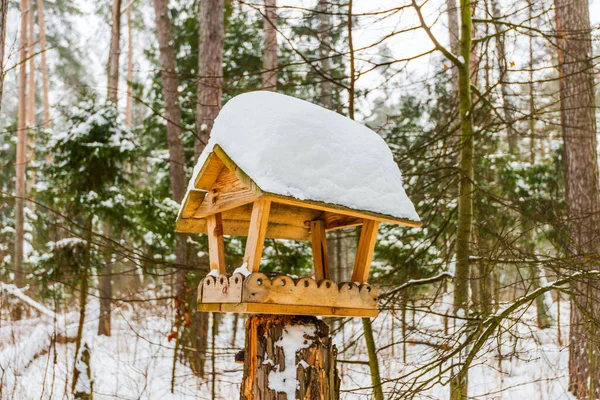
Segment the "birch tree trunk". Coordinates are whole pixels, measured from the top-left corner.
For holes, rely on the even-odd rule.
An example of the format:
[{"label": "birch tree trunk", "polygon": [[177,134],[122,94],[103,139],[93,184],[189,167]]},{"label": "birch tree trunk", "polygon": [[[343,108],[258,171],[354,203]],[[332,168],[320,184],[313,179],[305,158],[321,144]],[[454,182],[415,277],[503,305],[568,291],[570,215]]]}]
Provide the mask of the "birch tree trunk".
[{"label": "birch tree trunk", "polygon": [[224,0],[203,0],[200,6],[200,28],[199,55],[199,73],[197,91],[196,124],[195,159],[199,157],[208,141],[214,121],[220,110],[221,106],[222,90],[224,30]]},{"label": "birch tree trunk", "polygon": [[4,75],[4,66],[6,34],[6,23],[8,11],[8,0],[0,0],[0,111],[2,106],[3,91]]},{"label": "birch tree trunk", "polygon": [[49,97],[49,81],[46,54],[46,40],[45,23],[44,4],[44,0],[37,0],[38,21],[41,58],[40,66],[42,77],[42,85],[43,115],[43,128],[47,130],[51,128]]},{"label": "birch tree trunk", "polygon": [[[584,0],[555,0],[558,53],[560,83],[561,117],[564,145],[565,190],[568,210],[570,239],[569,250],[575,259],[573,267],[581,270],[596,269],[597,265],[587,260],[591,254],[597,254],[600,249],[598,234],[600,218],[599,178],[595,111],[593,54],[588,1]],[[577,281],[570,286],[572,291],[569,354],[569,390],[579,399],[600,398],[600,350],[597,326],[600,317],[597,304],[600,293],[598,281]]]},{"label": "birch tree trunk", "polygon": [[263,83],[263,90],[273,91],[277,90],[278,49],[277,34],[277,10],[276,0],[264,0],[264,11],[263,26],[264,36],[263,59],[263,71],[262,75]]},{"label": "birch tree trunk", "polygon": [[[27,0],[21,0],[20,3],[21,14],[19,52],[19,76],[18,109],[17,144],[16,155],[16,178],[15,235],[15,243],[14,262],[15,284],[19,287],[25,286],[25,276],[23,263],[24,253],[24,208],[25,186],[26,158],[27,132],[27,100],[26,96],[27,82],[27,67],[26,63],[28,50],[28,17],[29,9]],[[20,317],[20,312],[17,312],[16,317]]]}]

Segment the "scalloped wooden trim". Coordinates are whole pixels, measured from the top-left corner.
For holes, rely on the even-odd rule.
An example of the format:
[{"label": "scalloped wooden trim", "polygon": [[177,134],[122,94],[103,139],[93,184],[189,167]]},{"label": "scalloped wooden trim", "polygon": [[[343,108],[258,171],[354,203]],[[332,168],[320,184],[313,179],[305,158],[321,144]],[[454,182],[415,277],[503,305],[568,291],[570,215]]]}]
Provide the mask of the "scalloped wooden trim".
[{"label": "scalloped wooden trim", "polygon": [[[360,285],[356,283],[346,282],[338,284],[330,280],[322,280],[318,282],[311,278],[294,279],[286,275],[282,275],[271,278],[260,272],[256,272],[245,277],[240,274],[234,274],[231,278],[224,274],[218,277],[208,276],[203,280],[199,289],[199,304],[236,304],[240,303],[270,305],[318,307],[325,307],[321,311],[332,308],[347,309],[377,310],[378,289],[366,283]],[[343,315],[327,312],[327,314],[317,313],[313,315]]]}]

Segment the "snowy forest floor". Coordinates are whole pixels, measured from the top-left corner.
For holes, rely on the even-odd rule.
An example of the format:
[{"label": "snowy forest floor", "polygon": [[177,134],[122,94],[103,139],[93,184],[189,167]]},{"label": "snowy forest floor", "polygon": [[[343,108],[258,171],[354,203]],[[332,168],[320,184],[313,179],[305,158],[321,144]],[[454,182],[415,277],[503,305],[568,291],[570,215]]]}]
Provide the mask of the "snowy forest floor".
[{"label": "snowy forest floor", "polygon": [[[118,309],[113,315],[112,337],[96,337],[98,301],[90,303],[84,337],[91,349],[91,365],[94,382],[94,399],[211,399],[211,361],[207,362],[207,380],[200,383],[188,367],[178,362],[175,369],[174,393],[171,392],[173,371],[174,341],[167,341],[171,328],[170,310],[167,306],[143,305]],[[540,330],[534,325],[535,308],[531,307],[504,326],[511,329],[491,342],[469,372],[470,395],[475,398],[490,399],[571,399],[567,392],[568,330],[564,322],[569,320],[569,303],[561,302],[561,341],[557,324],[550,329]],[[0,378],[2,399],[69,399],[75,343],[51,344],[50,337],[55,331],[71,331],[76,327],[77,313],[73,312],[57,323],[67,328],[58,327],[49,316],[32,317],[16,322],[7,320],[5,312],[0,322]],[[374,325],[386,398],[397,398],[406,387],[406,381],[399,378],[416,367],[432,361],[444,332],[443,317],[432,315],[429,309],[417,307],[416,313],[407,312],[407,331],[406,346],[402,342],[401,321],[390,312],[381,313]],[[367,361],[360,319],[346,321],[340,329],[338,321],[335,338],[339,351],[339,369],[342,379],[341,398],[346,399],[370,399],[368,365],[343,361]],[[234,360],[234,354],[244,346],[244,318],[239,318],[235,345],[232,347],[233,315],[226,315],[221,321],[218,337],[215,342],[216,399],[238,399],[242,368]],[[448,397],[448,387],[433,381],[415,399],[443,399]],[[502,361],[498,356],[498,343],[502,343]],[[552,311],[556,317],[558,309],[555,302]],[[418,381],[423,382],[433,376],[427,375]]]}]

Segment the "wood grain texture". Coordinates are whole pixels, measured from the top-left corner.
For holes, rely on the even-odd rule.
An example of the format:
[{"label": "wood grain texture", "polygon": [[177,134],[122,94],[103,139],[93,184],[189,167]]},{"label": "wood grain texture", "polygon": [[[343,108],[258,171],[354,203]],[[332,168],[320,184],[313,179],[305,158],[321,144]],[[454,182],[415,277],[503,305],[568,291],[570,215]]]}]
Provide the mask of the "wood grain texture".
[{"label": "wood grain texture", "polygon": [[210,270],[217,270],[221,274],[225,274],[226,270],[223,231],[222,217],[220,213],[207,216],[207,230],[208,238],[209,256]]},{"label": "wood grain texture", "polygon": [[354,282],[360,283],[367,282],[369,275],[370,267],[372,260],[378,231],[379,221],[367,220],[363,224],[357,249],[353,273],[352,280]]},{"label": "wood grain texture", "polygon": [[253,314],[299,315],[327,316],[348,317],[373,318],[378,316],[378,309],[367,309],[336,307],[301,305],[261,304],[262,303],[212,303],[200,303],[198,306],[198,311],[203,312],[217,312],[230,313]]},{"label": "wood grain texture", "polygon": [[262,256],[263,248],[267,230],[269,215],[271,204],[270,199],[260,198],[253,203],[253,207],[248,232],[248,237],[244,257],[244,262],[247,263],[247,269],[252,272],[258,272]]},{"label": "wood grain texture", "polygon": [[325,223],[323,220],[310,221],[310,228],[313,260],[315,279],[318,281],[325,279],[329,279],[330,275],[329,270],[328,251],[326,238]]}]

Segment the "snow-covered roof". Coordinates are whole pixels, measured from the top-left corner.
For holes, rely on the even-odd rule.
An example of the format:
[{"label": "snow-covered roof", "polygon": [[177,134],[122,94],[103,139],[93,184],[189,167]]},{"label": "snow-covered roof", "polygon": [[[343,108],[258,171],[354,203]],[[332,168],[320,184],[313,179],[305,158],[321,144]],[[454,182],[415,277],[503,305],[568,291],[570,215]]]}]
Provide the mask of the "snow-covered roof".
[{"label": "snow-covered roof", "polygon": [[232,99],[223,107],[215,121],[210,140],[197,162],[188,190],[193,190],[200,171],[217,144],[243,172],[259,187],[262,192],[336,205],[356,210],[366,211],[412,221],[419,221],[419,217],[412,203],[405,193],[401,173],[388,146],[379,135],[363,125],[341,115],[305,101],[273,92],[259,91],[240,95]]}]

